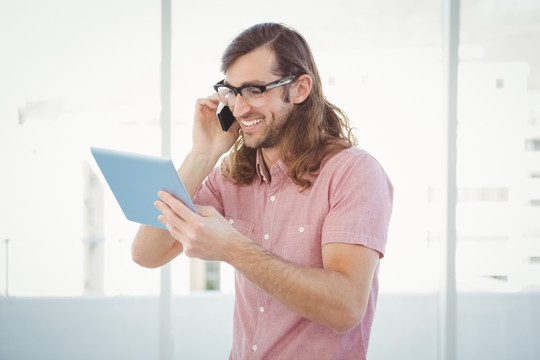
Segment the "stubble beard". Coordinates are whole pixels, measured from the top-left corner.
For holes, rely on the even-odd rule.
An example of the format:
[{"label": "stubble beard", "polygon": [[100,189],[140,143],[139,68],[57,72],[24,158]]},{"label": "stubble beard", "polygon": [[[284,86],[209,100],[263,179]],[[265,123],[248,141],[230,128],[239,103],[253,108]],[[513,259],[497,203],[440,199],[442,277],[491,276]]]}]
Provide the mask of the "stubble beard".
[{"label": "stubble beard", "polygon": [[271,126],[266,128],[264,133],[262,137],[254,144],[249,144],[244,140],[245,145],[250,148],[274,148],[279,146],[282,140],[283,136],[284,129],[286,124],[289,119],[292,112],[292,107],[288,106],[284,106],[277,115],[273,116],[273,121]]}]

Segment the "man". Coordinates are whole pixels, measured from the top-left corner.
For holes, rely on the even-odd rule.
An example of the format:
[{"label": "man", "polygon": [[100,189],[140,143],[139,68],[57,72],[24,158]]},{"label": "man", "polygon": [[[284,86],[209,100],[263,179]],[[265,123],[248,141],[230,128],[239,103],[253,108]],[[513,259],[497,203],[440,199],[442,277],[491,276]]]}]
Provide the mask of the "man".
[{"label": "man", "polygon": [[[377,296],[379,259],[383,257],[392,203],[393,189],[382,167],[366,152],[357,148],[345,113],[325,100],[318,72],[308,45],[297,32],[281,24],[267,23],[256,25],[244,31],[226,49],[221,63],[226,78],[215,86],[218,93],[196,102],[192,148],[178,171],[198,208],[196,214],[169,194],[161,191],[155,205],[162,213],[158,219],[167,226],[168,231],[142,225],[132,246],[133,259],[142,266],[155,267],[165,264],[183,252],[190,257],[227,262],[236,269],[236,289],[232,359],[365,359]],[[219,101],[229,106],[237,121],[227,132],[222,131],[215,116]],[[215,167],[220,157],[230,150],[220,167]]]}]

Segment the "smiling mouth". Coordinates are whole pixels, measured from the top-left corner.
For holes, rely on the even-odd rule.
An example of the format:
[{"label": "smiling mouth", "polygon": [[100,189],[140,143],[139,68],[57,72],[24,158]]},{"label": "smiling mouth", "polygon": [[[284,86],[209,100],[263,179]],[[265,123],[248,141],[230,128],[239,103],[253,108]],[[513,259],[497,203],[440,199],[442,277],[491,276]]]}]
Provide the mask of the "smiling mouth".
[{"label": "smiling mouth", "polygon": [[263,118],[256,118],[258,119],[248,120],[250,121],[244,120],[242,120],[242,124],[246,127],[252,127],[262,122],[263,120]]}]

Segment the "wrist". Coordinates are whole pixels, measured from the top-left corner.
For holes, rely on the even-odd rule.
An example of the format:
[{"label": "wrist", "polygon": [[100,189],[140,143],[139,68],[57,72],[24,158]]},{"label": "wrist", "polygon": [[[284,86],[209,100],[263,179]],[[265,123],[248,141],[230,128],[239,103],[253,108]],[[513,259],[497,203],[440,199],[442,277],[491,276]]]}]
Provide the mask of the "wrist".
[{"label": "wrist", "polygon": [[214,153],[206,151],[199,151],[195,149],[191,149],[189,153],[186,156],[185,161],[189,162],[193,164],[197,164],[197,167],[204,169],[211,169],[215,166],[221,155],[221,154]]},{"label": "wrist", "polygon": [[237,269],[241,269],[243,267],[242,264],[250,261],[249,259],[253,257],[253,252],[257,250],[258,245],[256,244],[250,239],[238,232],[232,239],[229,243],[226,249],[227,250],[223,252],[223,256],[222,260]]},{"label": "wrist", "polygon": [[199,187],[215,166],[219,158],[217,158],[208,154],[191,151],[186,156],[182,164],[178,170],[178,173],[189,193],[190,197],[194,196]]}]

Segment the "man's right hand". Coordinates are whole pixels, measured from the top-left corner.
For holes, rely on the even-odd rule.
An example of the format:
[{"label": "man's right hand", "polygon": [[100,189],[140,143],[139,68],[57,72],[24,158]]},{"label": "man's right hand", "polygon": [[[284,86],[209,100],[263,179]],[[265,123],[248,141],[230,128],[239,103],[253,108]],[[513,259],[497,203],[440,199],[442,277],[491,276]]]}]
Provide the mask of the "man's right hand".
[{"label": "man's right hand", "polygon": [[227,132],[222,131],[221,127],[217,118],[216,112],[219,104],[219,98],[216,93],[206,98],[198,99],[196,103],[193,127],[192,140],[192,152],[199,154],[203,154],[214,157],[218,160],[220,156],[227,152],[238,138],[239,124],[235,122]]}]

